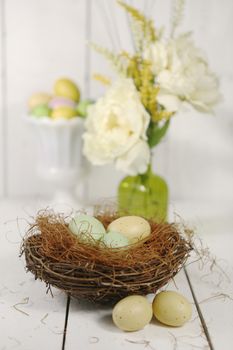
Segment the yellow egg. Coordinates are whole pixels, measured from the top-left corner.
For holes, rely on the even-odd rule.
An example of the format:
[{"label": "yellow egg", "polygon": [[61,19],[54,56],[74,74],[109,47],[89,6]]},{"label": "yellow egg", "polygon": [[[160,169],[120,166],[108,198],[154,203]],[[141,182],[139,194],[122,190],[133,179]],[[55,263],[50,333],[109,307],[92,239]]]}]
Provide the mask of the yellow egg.
[{"label": "yellow egg", "polygon": [[50,95],[46,93],[37,93],[33,95],[32,95],[29,100],[28,102],[28,106],[30,110],[32,110],[38,106],[45,105],[47,105],[51,99],[52,98],[51,95]]},{"label": "yellow egg", "polygon": [[131,244],[143,239],[149,236],[151,232],[151,227],[148,221],[141,217],[137,216],[124,216],[117,219],[110,223],[108,227],[108,231],[115,231],[122,234],[128,238]]},{"label": "yellow egg", "polygon": [[188,321],[191,317],[192,313],[192,309],[191,305],[187,299],[179,293],[172,291],[163,291],[156,295],[153,302],[153,311],[154,315],[160,322],[170,326],[181,326]]},{"label": "yellow egg", "polygon": [[133,295],[124,298],[117,303],[114,308],[112,315],[113,321],[116,326],[122,330],[127,331],[136,331],[142,329],[151,321],[153,314],[151,305],[145,297],[137,295]]},{"label": "yellow egg", "polygon": [[77,102],[79,101],[80,97],[80,92],[77,86],[74,82],[69,79],[65,78],[61,78],[55,82],[54,89],[55,95],[60,96],[66,97]]},{"label": "yellow egg", "polygon": [[61,107],[54,109],[51,114],[51,117],[54,119],[59,119],[61,118],[66,119],[70,119],[76,116],[77,116],[77,112],[73,109],[68,107]]}]

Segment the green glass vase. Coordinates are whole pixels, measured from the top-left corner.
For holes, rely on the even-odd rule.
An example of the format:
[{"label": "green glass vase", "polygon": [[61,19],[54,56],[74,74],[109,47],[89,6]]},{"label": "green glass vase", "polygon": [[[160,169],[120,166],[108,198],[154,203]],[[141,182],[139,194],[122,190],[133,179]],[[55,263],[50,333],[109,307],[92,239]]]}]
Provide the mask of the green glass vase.
[{"label": "green glass vase", "polygon": [[163,178],[153,173],[150,165],[146,173],[135,176],[128,176],[123,179],[120,183],[118,189],[118,202],[119,210],[122,215],[126,214],[131,215],[137,215],[142,216],[148,219],[152,219],[158,222],[163,222],[167,220],[168,202],[168,186]]}]

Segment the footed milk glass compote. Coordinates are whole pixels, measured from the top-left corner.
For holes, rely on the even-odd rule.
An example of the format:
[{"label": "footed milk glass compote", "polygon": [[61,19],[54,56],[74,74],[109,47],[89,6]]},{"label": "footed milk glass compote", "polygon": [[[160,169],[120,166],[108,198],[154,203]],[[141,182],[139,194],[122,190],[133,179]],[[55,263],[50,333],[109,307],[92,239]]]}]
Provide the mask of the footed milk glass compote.
[{"label": "footed milk glass compote", "polygon": [[57,205],[67,205],[71,207],[77,207],[81,204],[79,199],[76,194],[76,187],[81,181],[81,179],[84,175],[84,170],[83,161],[81,153],[82,147],[83,119],[79,117],[72,118],[67,120],[62,118],[55,120],[48,117],[36,118],[32,116],[27,117],[28,122],[32,125],[37,136],[38,152],[38,163],[37,167],[38,175],[44,180],[50,183],[53,190],[53,196],[51,204]]}]

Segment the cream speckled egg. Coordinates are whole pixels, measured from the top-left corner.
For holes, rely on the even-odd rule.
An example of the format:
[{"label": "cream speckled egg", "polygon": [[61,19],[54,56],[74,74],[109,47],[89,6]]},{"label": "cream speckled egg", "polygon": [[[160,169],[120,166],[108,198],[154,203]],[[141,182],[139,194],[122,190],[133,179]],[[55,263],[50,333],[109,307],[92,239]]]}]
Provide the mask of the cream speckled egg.
[{"label": "cream speckled egg", "polygon": [[191,305],[185,297],[178,293],[174,291],[163,291],[156,295],[153,302],[153,311],[154,315],[160,322],[170,326],[181,326],[188,321],[191,317],[192,313],[192,309]]},{"label": "cream speckled egg", "polygon": [[107,230],[110,231],[114,231],[118,232],[122,234],[128,238],[131,244],[136,242],[149,236],[151,232],[151,228],[149,222],[143,218],[138,216],[124,216],[117,219],[110,223]]},{"label": "cream speckled egg", "polygon": [[112,315],[113,321],[116,326],[122,330],[127,331],[136,331],[144,328],[151,321],[153,314],[152,310],[152,306],[145,297],[137,295],[133,295],[124,298],[117,303],[114,308]]}]

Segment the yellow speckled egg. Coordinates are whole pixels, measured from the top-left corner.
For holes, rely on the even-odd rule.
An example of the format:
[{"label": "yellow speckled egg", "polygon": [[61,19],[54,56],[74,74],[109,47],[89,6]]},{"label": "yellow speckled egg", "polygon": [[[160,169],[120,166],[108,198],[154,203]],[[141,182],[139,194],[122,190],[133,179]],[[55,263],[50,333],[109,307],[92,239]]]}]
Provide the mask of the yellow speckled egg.
[{"label": "yellow speckled egg", "polygon": [[60,96],[66,97],[77,102],[79,101],[80,97],[80,93],[79,89],[75,83],[69,79],[65,78],[61,78],[55,82],[54,89],[55,95]]},{"label": "yellow speckled egg", "polygon": [[51,95],[50,95],[46,93],[37,93],[33,95],[32,95],[29,100],[28,103],[29,110],[32,110],[38,106],[45,105],[47,105],[51,99],[52,98]]},{"label": "yellow speckled egg", "polygon": [[108,227],[108,231],[114,231],[122,234],[128,238],[131,244],[143,239],[150,235],[151,231],[151,227],[148,221],[141,217],[137,216],[124,216],[117,219],[110,223]]},{"label": "yellow speckled egg", "polygon": [[66,119],[70,119],[76,116],[77,116],[77,112],[73,109],[69,107],[61,107],[54,109],[51,114],[51,117],[54,119],[59,119],[61,118]]},{"label": "yellow speckled egg", "polygon": [[185,297],[178,293],[174,291],[163,291],[156,295],[153,302],[153,312],[155,317],[162,323],[167,325],[176,327],[181,326],[185,323],[191,318],[192,312],[192,308],[190,303]]},{"label": "yellow speckled egg", "polygon": [[113,321],[116,326],[122,330],[127,331],[136,331],[144,328],[151,321],[153,314],[152,310],[152,306],[145,297],[137,295],[133,295],[124,298],[117,303],[114,308],[112,315]]}]

